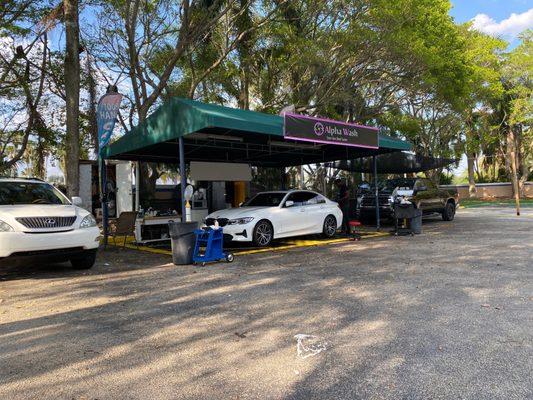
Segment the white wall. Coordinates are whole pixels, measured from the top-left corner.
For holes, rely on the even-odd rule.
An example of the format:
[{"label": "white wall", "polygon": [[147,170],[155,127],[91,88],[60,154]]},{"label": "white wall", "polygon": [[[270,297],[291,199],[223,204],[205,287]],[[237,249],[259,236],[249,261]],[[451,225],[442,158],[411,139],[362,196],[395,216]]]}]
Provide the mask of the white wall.
[{"label": "white wall", "polygon": [[89,211],[92,211],[92,164],[79,164],[79,177],[80,181],[79,192],[79,197],[81,197],[83,202],[83,208]]},{"label": "white wall", "polygon": [[116,164],[116,196],[117,218],[123,211],[133,211],[132,184],[132,162],[120,162]]}]

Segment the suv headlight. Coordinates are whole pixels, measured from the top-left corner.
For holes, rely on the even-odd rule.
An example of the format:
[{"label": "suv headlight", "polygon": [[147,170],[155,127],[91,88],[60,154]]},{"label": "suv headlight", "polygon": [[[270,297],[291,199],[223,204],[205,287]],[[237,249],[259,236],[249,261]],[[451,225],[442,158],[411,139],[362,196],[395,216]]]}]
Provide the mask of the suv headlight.
[{"label": "suv headlight", "polygon": [[8,224],[1,220],[0,221],[0,232],[11,232],[15,230]]},{"label": "suv headlight", "polygon": [[255,218],[251,217],[244,217],[242,218],[232,219],[228,221],[228,225],[232,225],[239,224],[239,225],[246,224],[250,222]]},{"label": "suv headlight", "polygon": [[97,224],[95,218],[90,214],[86,216],[85,216],[81,222],[80,225],[80,229],[85,228],[95,227]]}]

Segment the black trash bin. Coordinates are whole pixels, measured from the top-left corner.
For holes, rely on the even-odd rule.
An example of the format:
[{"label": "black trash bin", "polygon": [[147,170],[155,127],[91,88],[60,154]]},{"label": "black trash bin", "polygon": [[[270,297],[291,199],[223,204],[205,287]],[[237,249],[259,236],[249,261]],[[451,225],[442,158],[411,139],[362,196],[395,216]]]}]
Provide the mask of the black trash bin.
[{"label": "black trash bin", "polygon": [[193,255],[195,243],[195,237],[194,230],[198,228],[198,222],[169,222],[169,231],[171,240],[173,263],[176,265],[181,265],[192,264],[193,260]]},{"label": "black trash bin", "polygon": [[414,211],[414,215],[410,220],[410,225],[411,229],[414,234],[421,234],[422,232],[422,210],[420,209],[415,209]]}]

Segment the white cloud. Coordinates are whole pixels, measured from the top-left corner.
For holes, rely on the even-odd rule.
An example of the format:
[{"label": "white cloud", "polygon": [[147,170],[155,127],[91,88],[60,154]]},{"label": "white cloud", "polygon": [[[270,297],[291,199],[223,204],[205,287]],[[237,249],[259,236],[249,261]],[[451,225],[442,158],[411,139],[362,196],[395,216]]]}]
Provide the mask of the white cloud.
[{"label": "white cloud", "polygon": [[533,28],[533,7],[527,11],[520,14],[512,13],[509,18],[503,20],[498,22],[486,14],[478,14],[472,19],[473,25],[472,27],[477,30],[493,36],[501,37],[514,38],[524,30]]}]

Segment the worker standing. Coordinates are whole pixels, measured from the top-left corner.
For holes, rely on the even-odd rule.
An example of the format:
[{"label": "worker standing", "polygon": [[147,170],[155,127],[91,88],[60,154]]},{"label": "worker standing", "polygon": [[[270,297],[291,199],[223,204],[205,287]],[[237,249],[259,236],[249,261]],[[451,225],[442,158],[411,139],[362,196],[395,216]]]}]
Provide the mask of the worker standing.
[{"label": "worker standing", "polygon": [[336,199],[338,203],[339,207],[342,211],[343,215],[342,226],[342,230],[343,234],[348,234],[350,230],[348,225],[349,215],[349,191],[347,185],[343,179],[338,178],[334,181],[338,189],[338,193]]}]

